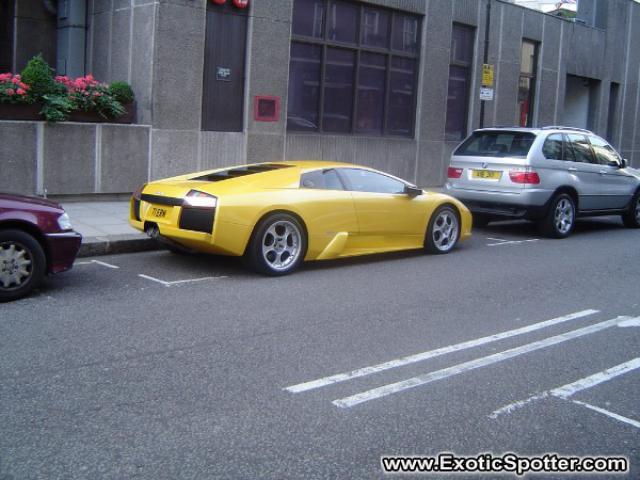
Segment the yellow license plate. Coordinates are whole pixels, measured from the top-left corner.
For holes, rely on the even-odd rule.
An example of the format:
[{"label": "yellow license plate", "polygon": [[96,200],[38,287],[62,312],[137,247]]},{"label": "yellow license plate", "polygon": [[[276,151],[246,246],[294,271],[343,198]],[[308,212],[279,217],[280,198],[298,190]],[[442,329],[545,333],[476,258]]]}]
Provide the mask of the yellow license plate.
[{"label": "yellow license plate", "polygon": [[155,218],[166,218],[167,214],[168,213],[166,209],[157,207],[151,207],[150,210],[150,215]]},{"label": "yellow license plate", "polygon": [[499,180],[501,176],[501,172],[499,171],[485,170],[473,170],[472,173],[472,177],[475,178],[486,179]]}]

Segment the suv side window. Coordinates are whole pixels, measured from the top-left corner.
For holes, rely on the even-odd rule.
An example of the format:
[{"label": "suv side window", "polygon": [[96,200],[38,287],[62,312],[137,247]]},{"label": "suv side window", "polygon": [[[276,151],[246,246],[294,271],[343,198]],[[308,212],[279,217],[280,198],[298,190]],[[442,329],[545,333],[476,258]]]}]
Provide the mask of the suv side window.
[{"label": "suv side window", "polygon": [[343,168],[339,171],[346,179],[350,187],[350,190],[364,192],[395,194],[403,193],[406,185],[400,181],[385,175],[374,172],[368,170],[351,168]]},{"label": "suv side window", "polygon": [[542,151],[545,158],[547,159],[560,160],[564,160],[563,153],[563,135],[559,133],[555,133],[548,136],[543,145]]},{"label": "suv side window", "polygon": [[301,188],[331,190],[344,190],[343,184],[334,169],[329,169],[325,170],[319,170],[306,173],[302,175],[300,184]]},{"label": "suv side window", "polygon": [[590,143],[585,135],[569,133],[567,136],[569,141],[568,145],[570,145],[573,151],[573,154],[575,158],[573,161],[585,163],[597,163],[593,155]]},{"label": "suv side window", "polygon": [[595,136],[590,136],[589,139],[590,141],[596,156],[597,162],[602,165],[607,165],[611,166],[620,165],[620,158],[617,152],[607,142],[600,138]]}]

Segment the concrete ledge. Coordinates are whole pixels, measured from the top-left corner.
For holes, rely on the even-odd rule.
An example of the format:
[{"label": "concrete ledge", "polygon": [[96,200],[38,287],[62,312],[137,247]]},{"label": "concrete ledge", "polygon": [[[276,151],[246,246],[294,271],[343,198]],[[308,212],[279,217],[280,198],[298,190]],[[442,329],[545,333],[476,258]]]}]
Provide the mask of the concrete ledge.
[{"label": "concrete ledge", "polygon": [[84,237],[78,256],[79,257],[85,257],[146,251],[159,250],[163,248],[161,244],[143,234],[133,234],[129,235],[112,235],[101,237]]}]

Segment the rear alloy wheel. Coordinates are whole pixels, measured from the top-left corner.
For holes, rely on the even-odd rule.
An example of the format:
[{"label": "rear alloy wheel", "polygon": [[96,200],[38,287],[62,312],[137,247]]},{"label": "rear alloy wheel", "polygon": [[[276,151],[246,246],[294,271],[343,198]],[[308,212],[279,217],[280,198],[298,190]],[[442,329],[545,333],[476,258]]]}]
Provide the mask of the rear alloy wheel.
[{"label": "rear alloy wheel", "polygon": [[553,238],[565,238],[570,235],[575,225],[576,211],[575,204],[571,196],[567,194],[560,194],[552,199],[549,211],[539,224],[541,230],[544,235]]},{"label": "rear alloy wheel", "polygon": [[626,227],[631,228],[640,228],[640,191],[635,194],[633,198],[629,209],[626,213],[622,215],[623,222]]},{"label": "rear alloy wheel", "polygon": [[425,247],[427,252],[435,254],[443,254],[447,253],[453,249],[459,239],[460,227],[459,217],[457,211],[451,206],[445,205],[438,208],[431,217],[428,228],[425,243]]},{"label": "rear alloy wheel", "polygon": [[260,222],[255,230],[246,253],[245,258],[250,267],[259,273],[272,276],[278,276],[290,273],[297,269],[306,254],[307,240],[303,227],[295,217],[286,213],[276,213],[270,215]]},{"label": "rear alloy wheel", "polygon": [[8,301],[17,299],[27,295],[41,283],[45,273],[46,259],[43,249],[37,240],[30,235],[20,230],[10,230],[0,231],[0,301]]}]

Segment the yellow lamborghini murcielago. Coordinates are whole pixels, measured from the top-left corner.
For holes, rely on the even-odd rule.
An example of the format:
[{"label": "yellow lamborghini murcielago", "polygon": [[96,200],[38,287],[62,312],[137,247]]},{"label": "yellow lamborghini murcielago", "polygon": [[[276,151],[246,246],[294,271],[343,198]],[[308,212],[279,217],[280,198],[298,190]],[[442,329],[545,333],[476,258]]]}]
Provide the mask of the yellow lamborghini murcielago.
[{"label": "yellow lamborghini murcielago", "polygon": [[367,167],[335,162],[305,160],[260,163],[194,173],[150,182],[135,192],[131,200],[130,223],[136,228],[166,243],[169,249],[195,251],[244,257],[247,263],[258,272],[269,275],[280,275],[292,272],[305,260],[318,260],[422,248],[431,253],[440,254],[450,252],[458,241],[471,236],[472,215],[460,201],[443,194],[426,192],[403,180]]}]

